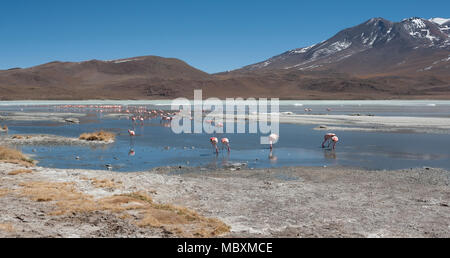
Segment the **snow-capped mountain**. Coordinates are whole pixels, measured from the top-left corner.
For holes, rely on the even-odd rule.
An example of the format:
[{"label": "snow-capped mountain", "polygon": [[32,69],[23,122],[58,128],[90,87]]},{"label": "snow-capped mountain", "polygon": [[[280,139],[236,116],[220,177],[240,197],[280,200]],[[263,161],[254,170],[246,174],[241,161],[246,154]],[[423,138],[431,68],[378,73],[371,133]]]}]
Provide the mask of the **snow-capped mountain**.
[{"label": "snow-capped mountain", "polygon": [[[450,56],[450,19],[440,18],[422,19],[415,16],[398,22],[392,22],[382,18],[373,18],[357,26],[343,30],[331,38],[315,45],[291,50],[262,62],[244,67],[237,71],[264,71],[276,69],[318,70],[329,69],[356,74],[362,74],[384,72],[396,69],[411,68],[412,63],[418,65],[414,67],[417,71],[425,69],[435,62],[444,60]],[[446,65],[450,65],[450,62],[445,61]],[[424,66],[429,62],[429,66]]]}]

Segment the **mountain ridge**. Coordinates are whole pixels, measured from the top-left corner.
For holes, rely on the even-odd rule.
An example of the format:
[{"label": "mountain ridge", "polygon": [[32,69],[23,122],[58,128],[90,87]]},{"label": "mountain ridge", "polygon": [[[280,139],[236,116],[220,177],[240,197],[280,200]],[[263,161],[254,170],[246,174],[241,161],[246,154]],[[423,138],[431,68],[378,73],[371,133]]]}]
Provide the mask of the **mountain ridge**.
[{"label": "mountain ridge", "polygon": [[154,56],[142,56],[112,60],[91,60],[80,62],[66,62],[56,61],[27,68],[13,68],[6,70],[0,70],[0,100],[29,99],[162,99],[181,97],[192,98],[194,89],[202,89],[205,97],[276,97],[286,99],[450,99],[450,19],[440,18],[425,19],[413,17],[395,23],[379,17],[370,19],[360,24],[340,31],[329,39],[311,46],[293,49],[258,63],[228,72],[209,74],[194,67],[179,59]]},{"label": "mountain ridge", "polygon": [[[342,30],[329,39],[311,46],[294,49],[260,62],[232,71],[233,72],[266,70],[275,69],[287,69],[316,70],[322,67],[336,69],[343,72],[350,72],[357,75],[365,75],[374,71],[384,72],[388,70],[397,69],[395,65],[404,61],[410,55],[414,55],[421,52],[422,57],[430,54],[430,50],[439,58],[443,59],[446,53],[450,55],[450,25],[447,24],[446,19],[440,18],[438,23],[416,17],[407,18],[399,22],[392,22],[380,17],[366,21],[356,26]],[[342,60],[355,57],[366,60],[366,65],[358,64],[358,67],[344,66],[338,65]],[[370,61],[376,62],[376,58],[383,55],[392,56],[391,60],[383,60],[383,69]],[[367,55],[372,49],[376,50],[371,56]],[[397,55],[395,59],[392,54]]]}]

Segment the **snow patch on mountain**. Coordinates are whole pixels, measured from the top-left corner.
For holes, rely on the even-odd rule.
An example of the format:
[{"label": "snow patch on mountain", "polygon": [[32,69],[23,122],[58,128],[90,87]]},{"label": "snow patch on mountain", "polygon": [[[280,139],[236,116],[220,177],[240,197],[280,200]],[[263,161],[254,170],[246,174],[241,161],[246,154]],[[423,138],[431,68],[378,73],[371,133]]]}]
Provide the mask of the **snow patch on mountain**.
[{"label": "snow patch on mountain", "polygon": [[314,45],[307,47],[296,49],[295,49],[289,52],[292,54],[296,54],[305,53],[312,48],[318,44],[314,44]]},{"label": "snow patch on mountain", "polygon": [[445,23],[450,22],[450,19],[435,17],[437,18],[432,18],[428,20],[430,21],[437,24],[442,25]]},{"label": "snow patch on mountain", "polygon": [[338,41],[331,44],[327,47],[322,49],[320,49],[315,52],[314,53],[312,59],[315,60],[318,58],[325,57],[333,54],[339,52],[348,48],[352,45],[352,42],[346,41]]},{"label": "snow patch on mountain", "polygon": [[113,60],[109,60],[105,62],[113,62],[115,64],[130,62],[135,61],[139,61],[144,59],[141,58],[137,58],[133,59],[125,59]]}]

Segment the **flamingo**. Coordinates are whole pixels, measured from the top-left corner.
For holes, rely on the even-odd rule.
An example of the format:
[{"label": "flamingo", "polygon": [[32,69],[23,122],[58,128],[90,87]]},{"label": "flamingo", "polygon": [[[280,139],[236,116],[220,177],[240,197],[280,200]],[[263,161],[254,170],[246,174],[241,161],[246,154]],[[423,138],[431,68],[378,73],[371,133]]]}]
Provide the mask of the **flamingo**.
[{"label": "flamingo", "polygon": [[269,138],[270,149],[272,150],[273,148],[273,144],[277,142],[279,138],[279,135],[276,134],[274,133],[270,135]]},{"label": "flamingo", "polygon": [[135,131],[128,129],[128,132],[130,136],[130,145],[133,145],[133,137],[137,136],[136,135]]},{"label": "flamingo", "polygon": [[332,149],[335,150],[336,143],[339,141],[339,138],[336,136],[332,137],[331,139],[333,143],[333,145]]},{"label": "flamingo", "polygon": [[336,143],[340,140],[339,139],[336,135],[337,134],[332,133],[328,133],[324,136],[324,140],[322,144],[322,148],[325,148],[325,143],[329,141],[331,142],[328,145],[329,147],[332,142],[333,144],[333,151],[335,148]]},{"label": "flamingo", "polygon": [[218,154],[219,150],[218,152],[217,142],[218,144],[218,139],[216,137],[212,137],[211,136],[210,141],[212,145],[215,149],[216,154]]},{"label": "flamingo", "polygon": [[227,147],[228,152],[230,152],[230,148],[229,143],[230,142],[228,138],[222,138],[221,141],[222,144]]}]

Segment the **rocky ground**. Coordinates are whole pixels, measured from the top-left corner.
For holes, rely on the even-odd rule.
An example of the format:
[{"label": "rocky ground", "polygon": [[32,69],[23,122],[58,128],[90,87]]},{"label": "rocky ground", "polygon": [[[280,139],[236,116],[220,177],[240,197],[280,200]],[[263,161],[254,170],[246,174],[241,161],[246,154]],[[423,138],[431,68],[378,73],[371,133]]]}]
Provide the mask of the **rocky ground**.
[{"label": "rocky ground", "polygon": [[205,237],[426,237],[450,237],[450,172],[442,169],[426,168],[392,171],[369,171],[350,168],[319,168],[297,167],[255,170],[235,167],[222,170],[210,170],[195,168],[159,168],[144,172],[132,173],[122,173],[106,171],[55,169],[39,167],[26,168],[16,164],[0,163],[0,237],[175,237],[182,236]]}]

